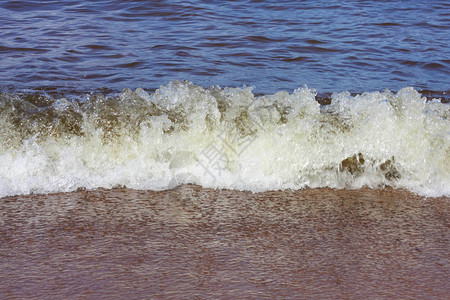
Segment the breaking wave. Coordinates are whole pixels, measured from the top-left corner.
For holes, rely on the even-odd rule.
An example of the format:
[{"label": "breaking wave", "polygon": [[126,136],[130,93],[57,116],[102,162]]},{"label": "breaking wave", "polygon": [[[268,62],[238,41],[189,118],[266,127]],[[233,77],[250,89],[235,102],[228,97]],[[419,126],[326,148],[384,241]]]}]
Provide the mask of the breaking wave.
[{"label": "breaking wave", "polygon": [[58,97],[31,93],[5,92],[0,94],[0,196],[35,193],[65,192],[83,188],[91,189],[124,186],[131,188],[156,190],[169,189],[184,183],[198,184],[204,187],[235,189],[257,192],[268,190],[326,187],[338,188],[385,187],[403,188],[427,196],[450,195],[450,106],[437,99],[428,99],[412,88],[405,88],[397,92],[370,92],[354,95],[344,92],[331,95],[331,103],[324,105],[318,102],[315,90],[304,87],[290,93],[282,91],[272,95],[254,95],[250,87],[237,88],[201,87],[189,82],[174,81],[151,93],[142,89],[132,90],[126,89],[121,93]]}]

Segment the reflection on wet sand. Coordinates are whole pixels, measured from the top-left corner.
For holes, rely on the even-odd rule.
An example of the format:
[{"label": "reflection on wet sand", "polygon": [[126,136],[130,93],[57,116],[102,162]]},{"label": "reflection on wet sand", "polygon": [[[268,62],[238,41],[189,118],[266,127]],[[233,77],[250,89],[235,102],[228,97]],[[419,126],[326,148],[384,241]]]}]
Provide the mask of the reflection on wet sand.
[{"label": "reflection on wet sand", "polygon": [[254,194],[247,192],[205,189],[198,186],[184,185],[172,190],[158,192],[123,189],[87,191],[49,195],[18,196],[0,199],[0,297],[35,298],[113,297],[194,298],[354,298],[446,298],[450,294],[449,233],[450,198],[424,198],[400,190],[348,190],[314,189],[299,191],[279,191]]}]

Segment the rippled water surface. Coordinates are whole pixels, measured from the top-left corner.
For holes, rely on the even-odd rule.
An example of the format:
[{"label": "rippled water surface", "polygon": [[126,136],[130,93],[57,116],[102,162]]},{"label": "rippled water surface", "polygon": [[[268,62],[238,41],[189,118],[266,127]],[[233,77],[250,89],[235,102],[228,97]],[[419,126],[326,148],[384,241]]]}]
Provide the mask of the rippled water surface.
[{"label": "rippled water surface", "polygon": [[[449,227],[450,145],[448,92],[450,88],[450,4],[446,1],[323,1],[268,1],[246,0],[231,1],[1,0],[0,5],[0,237],[0,298],[166,298],[170,299],[269,298],[445,299],[449,294]],[[442,197],[425,199],[410,192]]]},{"label": "rippled water surface", "polygon": [[220,299],[447,299],[450,292],[448,252],[450,244],[448,228],[449,213],[448,198],[422,198],[403,191],[377,190],[334,191],[330,189],[299,191],[253,193],[204,189],[197,186],[185,185],[169,191],[150,192],[119,189],[115,190],[4,198],[0,203],[0,297],[10,299]]},{"label": "rippled water surface", "polygon": [[87,90],[105,87],[115,90],[140,87],[152,89],[173,80],[189,80],[201,86],[217,85],[230,86],[254,85],[261,94],[293,89],[305,84],[322,92],[347,90],[353,92],[386,89],[397,90],[406,86],[412,86],[419,90],[445,91],[449,89],[449,39],[450,5],[445,1],[270,1],[125,1],[113,0],[91,1],[69,1],[5,0],[0,3],[0,84],[2,88],[22,89],[40,87],[79,90]]}]

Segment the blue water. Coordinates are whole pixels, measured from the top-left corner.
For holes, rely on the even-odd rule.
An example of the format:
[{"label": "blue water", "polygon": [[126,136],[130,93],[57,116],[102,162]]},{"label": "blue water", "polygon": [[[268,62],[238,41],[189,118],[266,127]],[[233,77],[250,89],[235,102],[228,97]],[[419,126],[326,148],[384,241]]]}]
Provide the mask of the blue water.
[{"label": "blue water", "polygon": [[187,80],[204,87],[213,85],[239,87],[244,85],[254,86],[257,93],[273,93],[280,90],[291,90],[306,85],[321,92],[336,92],[343,91],[358,92],[389,89],[398,90],[409,85],[418,90],[450,91],[450,48],[448,40],[450,25],[450,3],[446,1],[373,1],[356,0],[346,1],[259,1],[253,0],[225,1],[127,1],[112,0],[92,1],[72,1],[2,0],[0,4],[0,88],[17,90],[43,88],[88,91],[105,87],[114,90],[140,87],[152,90],[173,80]]},{"label": "blue water", "polygon": [[116,0],[76,1],[7,0],[0,2],[0,196],[125,186],[140,189],[167,189],[183,183],[194,183],[206,187],[257,191],[314,187],[350,188],[391,186],[433,196],[450,195],[450,107],[448,103],[450,87],[449,55],[450,3],[442,1],[251,1],[120,1]]}]

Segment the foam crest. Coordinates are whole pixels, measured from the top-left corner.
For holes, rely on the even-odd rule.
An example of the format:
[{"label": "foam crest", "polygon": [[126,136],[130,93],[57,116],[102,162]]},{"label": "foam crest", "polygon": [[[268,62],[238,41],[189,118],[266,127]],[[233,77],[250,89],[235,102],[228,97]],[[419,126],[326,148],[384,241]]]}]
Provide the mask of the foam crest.
[{"label": "foam crest", "polygon": [[333,93],[330,105],[319,105],[314,89],[300,88],[291,93],[282,91],[272,95],[255,96],[250,88],[204,88],[189,82],[174,81],[152,93],[139,89],[134,91],[127,89],[116,95],[90,94],[81,99],[59,98],[35,95],[0,94],[0,140],[0,196],[34,193],[62,192],[85,188],[126,186],[130,188],[159,190],[171,188],[184,183],[193,183],[208,187],[258,191],[312,187],[355,188],[392,186],[431,196],[450,195],[450,107],[438,100],[429,101],[412,88],[405,88],[396,93],[388,91],[352,95],[345,93]]}]

